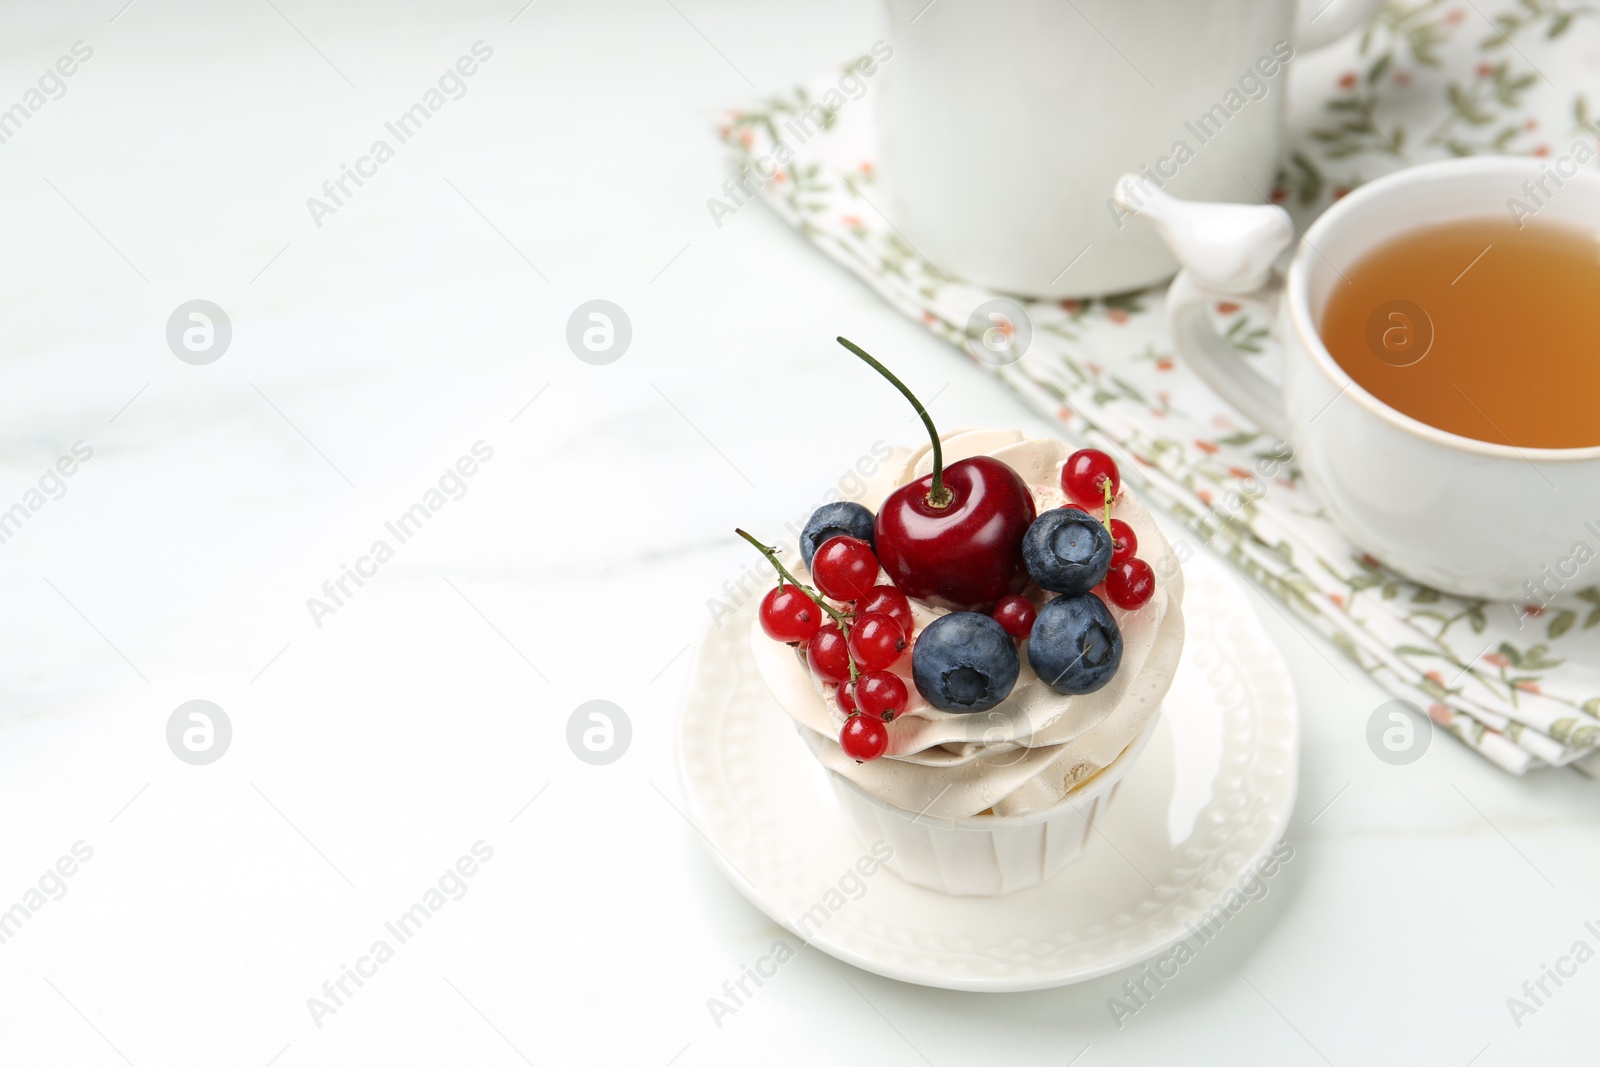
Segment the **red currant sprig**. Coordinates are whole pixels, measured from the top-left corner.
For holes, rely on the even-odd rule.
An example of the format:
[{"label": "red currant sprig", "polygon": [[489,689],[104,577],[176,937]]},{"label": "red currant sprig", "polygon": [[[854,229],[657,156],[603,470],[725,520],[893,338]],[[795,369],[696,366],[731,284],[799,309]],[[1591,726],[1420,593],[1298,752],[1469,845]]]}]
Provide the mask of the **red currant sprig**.
[{"label": "red currant sprig", "polygon": [[[891,587],[873,587],[879,569],[874,556],[864,586],[859,584],[864,562],[854,548],[846,545],[849,556],[842,570],[854,600],[870,595],[875,611],[863,613],[859,637],[852,634],[851,617],[827,604],[817,592],[799,582],[777,559],[775,548],[765,545],[741,528],[734,531],[760,551],[779,575],[779,586],[764,599],[762,624],[770,636],[776,637],[765,613],[767,602],[779,599],[775,594],[802,594],[833,621],[817,627],[806,640],[807,666],[821,678],[836,684],[836,699],[847,717],[838,737],[842,750],[859,763],[879,759],[888,750],[887,722],[904,709],[908,694],[903,681],[881,668],[859,672],[856,660],[878,662],[893,654],[882,666],[890,665],[903,653],[909,633],[910,607],[904,595]],[[772,623],[783,633],[794,632],[783,628],[792,621],[794,606],[785,599],[785,614],[780,616],[775,609]],[[819,550],[818,560],[826,546],[851,538],[832,538]]]},{"label": "red currant sprig", "polygon": [[1072,506],[1080,506],[1084,509],[1104,507],[1104,523],[1113,541],[1113,559],[1102,588],[1105,598],[1124,610],[1135,610],[1151,600],[1156,586],[1154,572],[1147,562],[1137,557],[1137,536],[1124,520],[1110,518],[1112,501],[1120,491],[1120,472],[1110,456],[1098,449],[1082,449],[1069,456],[1062,469],[1061,485]]},{"label": "red currant sprig", "polygon": [[735,533],[756,548],[767,559],[779,576],[780,589],[785,584],[803,594],[832,619],[844,631],[848,632],[848,616],[829,606],[816,591],[800,582],[793,574],[789,572],[777,558],[776,549],[764,544],[742,529],[736,529]]},{"label": "red currant sprig", "polygon": [[848,643],[851,630],[851,617],[827,604],[816,591],[798,581],[777,558],[776,549],[764,544],[742,529],[735,529],[736,533],[760,551],[777,572],[781,589],[786,585],[801,592],[833,621],[827,625],[821,626],[806,640],[807,661],[812,670],[827,681],[842,683],[853,681],[859,672],[856,662],[851,657]]}]

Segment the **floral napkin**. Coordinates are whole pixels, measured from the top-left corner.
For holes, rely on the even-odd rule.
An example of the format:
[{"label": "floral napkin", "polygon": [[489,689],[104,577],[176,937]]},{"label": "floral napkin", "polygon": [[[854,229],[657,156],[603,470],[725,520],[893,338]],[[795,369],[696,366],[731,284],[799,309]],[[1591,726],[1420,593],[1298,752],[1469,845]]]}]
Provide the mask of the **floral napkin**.
[{"label": "floral napkin", "polygon": [[[1570,588],[1596,575],[1584,572],[1553,598],[1517,604],[1460,599],[1413,584],[1360,553],[1333,528],[1280,445],[1211,393],[1172,352],[1160,288],[1088,301],[1026,301],[1032,341],[1021,361],[992,369],[1032,406],[1132,464],[1156,501],[1185,523],[1193,540],[1219,550],[1298,624],[1327,636],[1350,659],[1333,663],[1342,674],[1361,669],[1499,766],[1514,773],[1571,763],[1600,774],[1600,587]],[[1558,158],[1599,140],[1585,86],[1600,98],[1600,5],[1563,0],[1392,3],[1364,32],[1321,52],[1295,59],[1291,72],[1289,133],[1273,199],[1288,208],[1302,230],[1322,208],[1362,182],[1415,163],[1456,155],[1500,152]],[[873,171],[873,109],[835,92],[841,72],[731,114],[721,133],[743,167],[774,154],[785,163],[757,194],[789,224],[908,315],[967,354],[969,315],[996,294],[938,273],[887,222]],[[1278,355],[1263,309],[1225,301],[1214,306],[1219,326],[1240,351],[1269,369]],[[831,116],[822,130],[801,140],[787,122],[820,102]],[[743,204],[731,193],[708,207],[719,221]],[[1583,556],[1600,555],[1600,537]]]}]

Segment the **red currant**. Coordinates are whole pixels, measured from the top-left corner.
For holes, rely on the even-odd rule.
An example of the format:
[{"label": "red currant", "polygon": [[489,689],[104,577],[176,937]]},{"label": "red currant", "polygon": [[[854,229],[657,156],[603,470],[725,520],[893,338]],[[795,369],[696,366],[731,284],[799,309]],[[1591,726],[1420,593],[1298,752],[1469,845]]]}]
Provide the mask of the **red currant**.
[{"label": "red currant", "polygon": [[893,585],[878,585],[872,589],[869,596],[857,604],[857,611],[862,614],[877,612],[889,615],[899,624],[904,635],[909,638],[914,630],[914,619],[908,597]]},{"label": "red currant", "polygon": [[870,594],[879,572],[879,563],[867,542],[852,537],[841,535],[829,539],[820,546],[813,558],[811,570],[817,586],[826,595],[839,601],[852,601]]},{"label": "red currant", "polygon": [[869,670],[861,674],[856,681],[856,704],[863,713],[886,720],[905,711],[908,699],[908,690],[903,680],[898,676],[885,670]]},{"label": "red currant", "polygon": [[858,762],[874,760],[882,756],[888,748],[888,732],[882,720],[867,715],[857,714],[849,717],[841,731],[839,741],[845,753]]},{"label": "red currant", "polygon": [[821,626],[823,612],[814,601],[796,586],[786,583],[775,587],[766,594],[760,605],[759,616],[763,631],[772,639],[788,643],[795,643],[809,639]]},{"label": "red currant", "polygon": [[855,686],[847,681],[838,683],[836,687],[836,698],[840,708],[847,716],[858,711],[858,705],[854,692]]},{"label": "red currant", "polygon": [[829,623],[818,630],[807,642],[807,661],[812,671],[825,680],[835,682],[847,682],[850,676],[850,658],[845,637],[837,624]]},{"label": "red currant", "polygon": [[1105,452],[1095,449],[1082,449],[1070,455],[1062,469],[1061,485],[1068,498],[1082,505],[1091,513],[1104,507],[1106,503],[1105,485],[1109,482],[1111,498],[1115,498],[1120,489],[1120,474],[1116,463]]},{"label": "red currant", "polygon": [[886,613],[873,612],[858,616],[851,628],[848,644],[851,657],[865,670],[878,670],[891,666],[900,659],[908,646],[900,625]]},{"label": "red currant", "polygon": [[1156,585],[1154,573],[1149,564],[1135,556],[1111,568],[1105,582],[1106,592],[1110,600],[1119,607],[1128,610],[1137,609],[1150,600],[1154,593]]},{"label": "red currant", "polygon": [[1037,611],[1034,605],[1027,597],[1020,595],[1009,595],[998,601],[991,615],[1011,637],[1019,640],[1027,638],[1036,619]]},{"label": "red currant", "polygon": [[1135,556],[1138,544],[1136,535],[1130,526],[1122,520],[1113,518],[1110,522],[1109,529],[1113,543],[1112,567]]}]

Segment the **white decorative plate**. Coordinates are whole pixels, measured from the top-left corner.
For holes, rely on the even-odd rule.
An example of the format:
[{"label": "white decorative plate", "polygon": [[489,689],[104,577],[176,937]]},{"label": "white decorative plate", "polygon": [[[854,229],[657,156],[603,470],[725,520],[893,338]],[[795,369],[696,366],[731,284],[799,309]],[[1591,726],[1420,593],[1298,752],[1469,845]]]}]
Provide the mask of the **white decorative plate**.
[{"label": "white decorative plate", "polygon": [[1063,986],[1124,968],[1170,948],[1280,840],[1293,806],[1297,783],[1298,727],[1295,696],[1286,664],[1258,621],[1239,580],[1204,553],[1185,566],[1187,644],[1158,728],[1079,860],[1045,884],[1001,897],[953,897],[905,883],[873,863],[791,720],[767,694],[748,649],[753,604],[705,637],[679,726],[679,768],[690,814],[723,871],[754,905],[811,945],[862,969],[907,982],[960,990],[1013,991]]}]

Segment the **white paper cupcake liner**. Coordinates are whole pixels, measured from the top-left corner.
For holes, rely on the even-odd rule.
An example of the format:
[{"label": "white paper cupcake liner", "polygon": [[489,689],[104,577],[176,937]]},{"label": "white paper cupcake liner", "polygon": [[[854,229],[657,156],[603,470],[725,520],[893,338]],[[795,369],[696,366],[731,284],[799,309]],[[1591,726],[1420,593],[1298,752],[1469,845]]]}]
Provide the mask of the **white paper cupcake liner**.
[{"label": "white paper cupcake liner", "polygon": [[886,841],[894,854],[883,864],[907,882],[955,896],[998,896],[1040,884],[1080,856],[1097,820],[1103,816],[1121,782],[1153,734],[1160,717],[1159,711],[1121,754],[1097,776],[1053,806],[1024,815],[947,818],[919,814],[874,797],[841,775],[828,771],[835,792],[864,843]]}]

